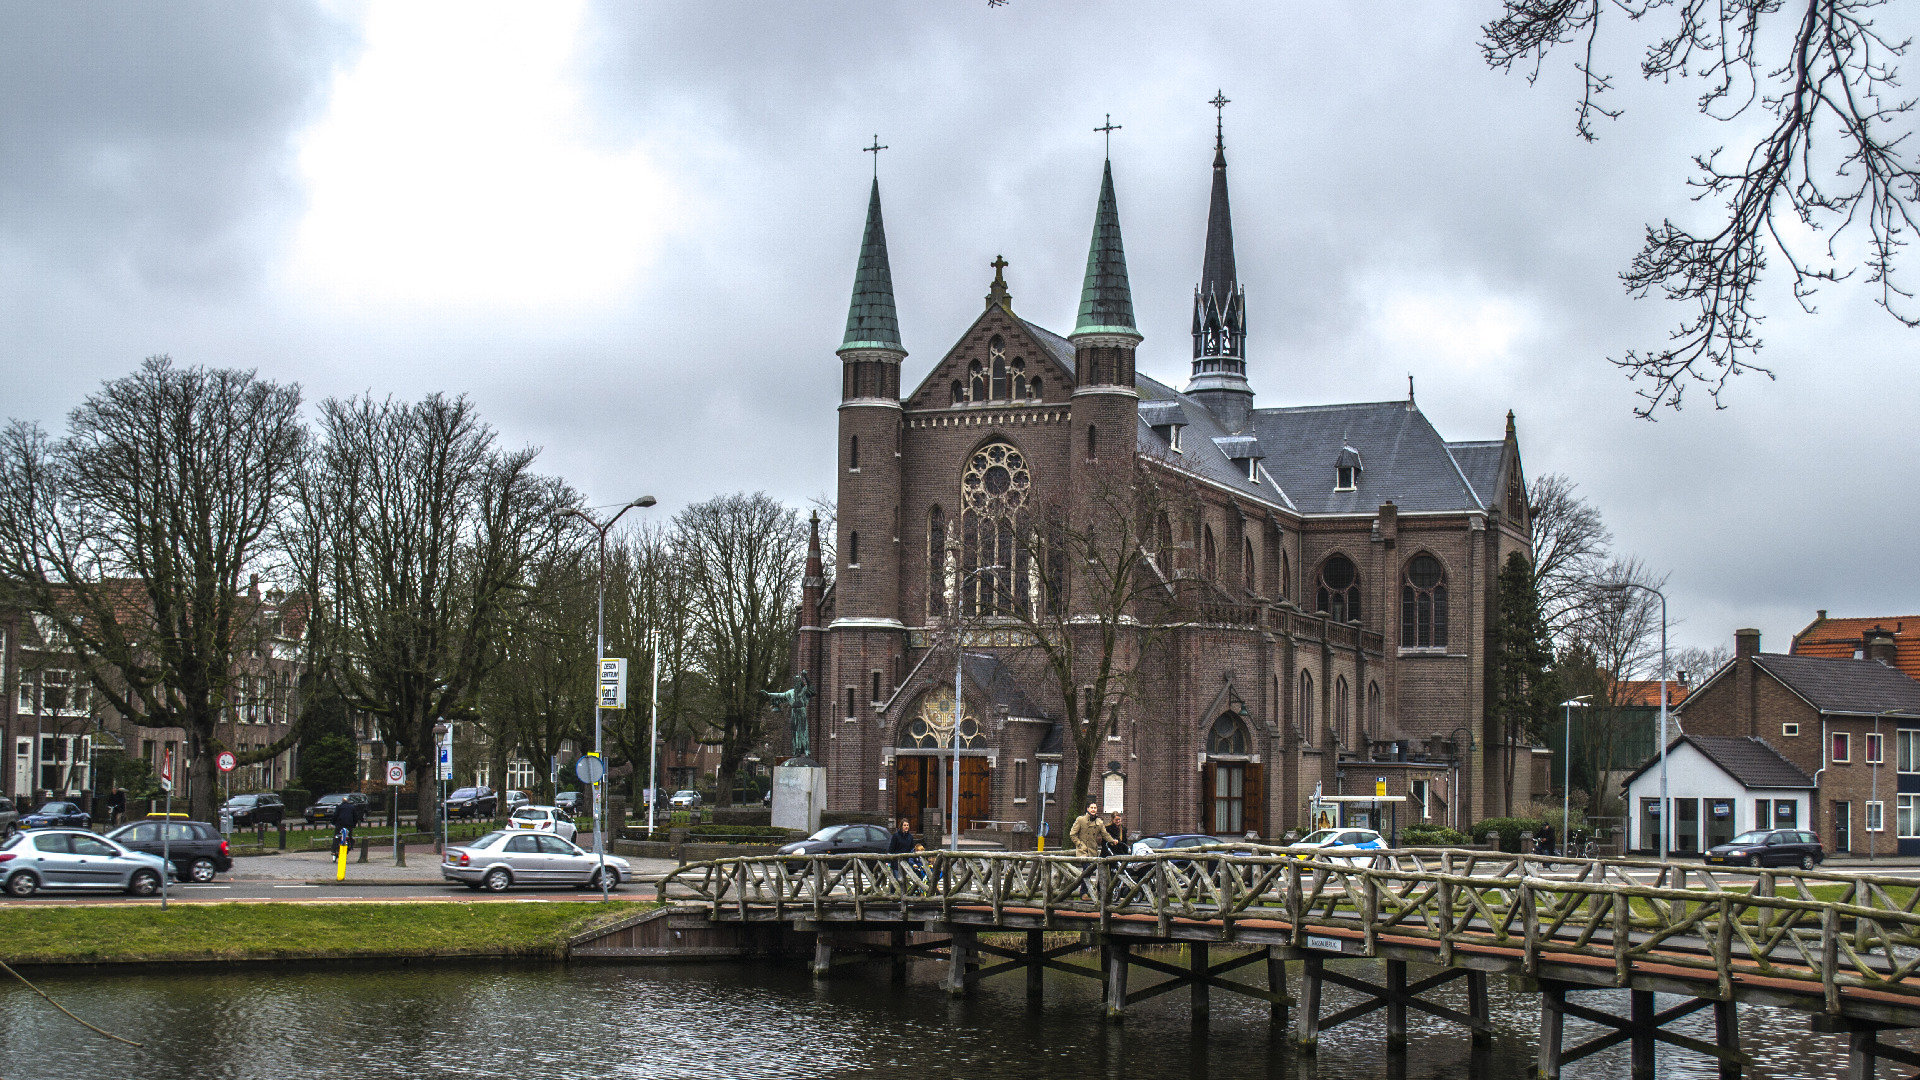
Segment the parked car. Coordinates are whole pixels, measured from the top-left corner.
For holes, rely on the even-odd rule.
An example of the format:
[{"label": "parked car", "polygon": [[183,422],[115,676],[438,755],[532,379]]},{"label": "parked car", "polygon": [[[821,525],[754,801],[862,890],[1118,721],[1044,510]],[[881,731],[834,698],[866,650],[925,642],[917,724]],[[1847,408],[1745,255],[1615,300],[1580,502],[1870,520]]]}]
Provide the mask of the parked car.
[{"label": "parked car", "polygon": [[167,819],[163,817],[127,824],[107,834],[107,838],[132,850],[170,859],[175,877],[181,881],[206,882],[213,880],[216,874],[230,871],[233,864],[227,840],[209,823]]},{"label": "parked car", "polygon": [[1142,836],[1135,840],[1130,849],[1132,855],[1147,855],[1162,851],[1221,845],[1227,842],[1208,834],[1183,834],[1158,834]]},{"label": "parked car", "polygon": [[694,809],[702,806],[702,798],[698,792],[689,789],[675,792],[670,798],[669,803],[672,809]]},{"label": "parked car", "polygon": [[33,829],[59,827],[88,828],[91,824],[91,817],[74,802],[50,801],[45,803],[36,811],[21,817],[18,824],[20,829]]},{"label": "parked car", "polygon": [[527,805],[515,810],[508,820],[508,828],[512,830],[529,830],[549,833],[570,841],[576,837],[577,829],[570,817],[565,811],[557,807]]},{"label": "parked car", "polygon": [[527,792],[509,789],[505,792],[503,798],[503,809],[510,815],[519,808],[531,804],[531,797]]},{"label": "parked car", "polygon": [[166,863],[157,856],[131,850],[111,840],[78,829],[46,828],[18,833],[0,842],[0,888],[13,897],[29,897],[42,890],[123,891],[136,896],[149,896],[160,890]]},{"label": "parked car", "polygon": [[1373,829],[1319,829],[1284,849],[1300,858],[1322,857],[1353,864],[1372,858],[1364,853],[1385,849],[1389,846],[1381,834]]},{"label": "parked car", "polygon": [[8,836],[17,831],[20,815],[12,801],[4,797],[0,797],[0,839]]},{"label": "parked car", "polygon": [[[600,888],[602,857],[549,833],[506,830],[491,832],[470,843],[448,847],[441,865],[443,877],[475,889],[499,892],[518,885],[572,885],[578,888]],[[608,889],[617,889],[622,881],[633,878],[632,866],[623,858],[608,855],[604,857]]]},{"label": "parked car", "polygon": [[490,818],[496,815],[498,804],[498,796],[491,788],[481,786],[459,788],[451,793],[445,802],[446,812],[449,817],[477,818]]},{"label": "parked car", "polygon": [[558,808],[564,811],[569,815],[575,817],[580,816],[584,802],[579,791],[564,791],[556,794],[554,804]]},{"label": "parked car", "polygon": [[884,827],[864,824],[845,824],[825,827],[805,839],[784,845],[777,850],[779,855],[887,854],[892,835]]},{"label": "parked car", "polygon": [[369,798],[360,792],[327,794],[322,796],[314,803],[306,809],[304,816],[307,823],[312,824],[331,822],[338,807],[345,802],[354,802],[360,807],[361,819],[363,823],[370,804]]},{"label": "parked car", "polygon": [[1740,865],[1761,867],[1797,865],[1800,869],[1811,870],[1824,859],[1824,849],[1817,835],[1811,831],[1790,829],[1774,830],[1761,829],[1739,834],[1727,843],[1711,847],[1704,854],[1704,861],[1709,864]]},{"label": "parked car", "polygon": [[285,808],[279,795],[271,793],[234,795],[223,804],[222,810],[230,812],[233,828],[252,828],[258,825],[278,825],[284,820]]}]

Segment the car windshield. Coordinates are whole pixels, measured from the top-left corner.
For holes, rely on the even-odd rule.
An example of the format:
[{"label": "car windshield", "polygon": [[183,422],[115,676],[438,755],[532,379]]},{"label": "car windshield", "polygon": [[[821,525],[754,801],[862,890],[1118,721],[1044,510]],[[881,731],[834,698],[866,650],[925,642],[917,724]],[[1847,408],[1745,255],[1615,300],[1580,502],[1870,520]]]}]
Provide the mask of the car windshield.
[{"label": "car windshield", "polygon": [[1760,830],[1741,833],[1728,842],[1731,845],[1763,845],[1771,834],[1771,830]]},{"label": "car windshield", "polygon": [[258,796],[248,795],[241,795],[229,799],[227,805],[237,807],[246,807],[255,805],[258,800]]},{"label": "car windshield", "polygon": [[852,826],[841,825],[823,828],[807,839],[818,841],[829,841],[835,839]]},{"label": "car windshield", "polygon": [[468,787],[457,789],[451,794],[450,798],[455,799],[466,799],[475,797],[478,793],[477,789]]},{"label": "car windshield", "polygon": [[1339,834],[1337,830],[1321,830],[1310,834],[1301,840],[1301,844],[1322,844],[1330,842]]},{"label": "car windshield", "polygon": [[1157,850],[1166,846],[1170,842],[1164,837],[1156,836],[1142,837],[1137,843],[1148,848]]},{"label": "car windshield", "polygon": [[321,797],[318,801],[318,805],[328,805],[337,804],[345,800],[346,796],[342,794],[332,794]]},{"label": "car windshield", "polygon": [[60,802],[49,802],[42,805],[38,811],[39,814],[48,815],[60,815],[74,812],[71,804]]},{"label": "car windshield", "polygon": [[697,794],[691,790],[682,790],[675,792],[674,797],[692,797]]}]

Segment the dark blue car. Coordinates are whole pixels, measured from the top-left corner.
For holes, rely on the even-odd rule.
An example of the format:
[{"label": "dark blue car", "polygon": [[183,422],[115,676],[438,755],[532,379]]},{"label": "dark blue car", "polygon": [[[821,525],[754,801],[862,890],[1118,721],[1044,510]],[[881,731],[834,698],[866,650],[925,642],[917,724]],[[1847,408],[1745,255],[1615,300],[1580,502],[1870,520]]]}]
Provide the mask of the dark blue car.
[{"label": "dark blue car", "polygon": [[48,801],[33,813],[23,816],[18,823],[20,829],[29,829],[55,827],[69,827],[86,828],[91,825],[91,817],[76,804],[70,802]]}]

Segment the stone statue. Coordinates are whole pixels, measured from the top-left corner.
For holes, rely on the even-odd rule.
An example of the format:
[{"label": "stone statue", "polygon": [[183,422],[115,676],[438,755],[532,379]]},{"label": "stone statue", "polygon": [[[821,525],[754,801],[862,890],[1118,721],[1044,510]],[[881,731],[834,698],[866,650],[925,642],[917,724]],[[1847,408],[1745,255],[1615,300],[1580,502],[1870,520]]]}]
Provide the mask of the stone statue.
[{"label": "stone statue", "polygon": [[810,743],[808,725],[808,704],[815,695],[810,684],[807,672],[803,670],[795,677],[792,689],[778,693],[762,691],[762,695],[768,699],[775,710],[788,714],[795,759],[810,759]]}]

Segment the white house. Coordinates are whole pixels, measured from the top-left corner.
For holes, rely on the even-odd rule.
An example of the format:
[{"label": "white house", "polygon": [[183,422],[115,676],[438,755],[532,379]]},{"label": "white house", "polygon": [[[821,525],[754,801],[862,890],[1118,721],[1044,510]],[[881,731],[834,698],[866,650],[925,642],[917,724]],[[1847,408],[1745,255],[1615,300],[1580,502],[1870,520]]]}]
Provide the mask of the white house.
[{"label": "white house", "polygon": [[1671,741],[1666,752],[1670,813],[1662,815],[1660,807],[1660,758],[1656,754],[1625,779],[1630,833],[1629,849],[1643,852],[1659,850],[1659,824],[1663,816],[1673,823],[1668,843],[1669,851],[1699,853],[1749,829],[1807,827],[1815,782],[1760,737],[1683,735]]}]

